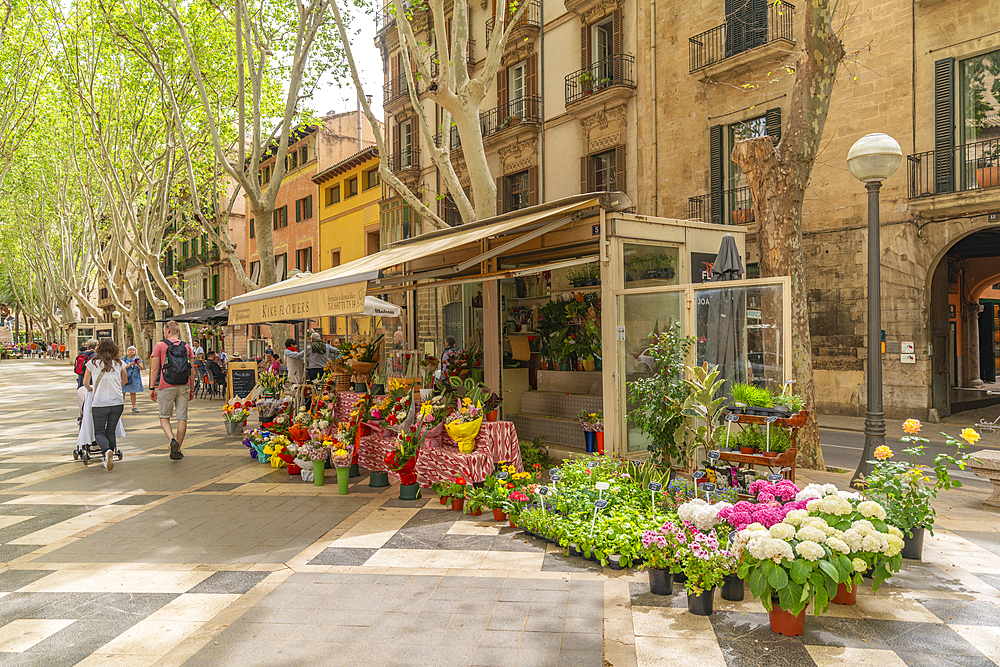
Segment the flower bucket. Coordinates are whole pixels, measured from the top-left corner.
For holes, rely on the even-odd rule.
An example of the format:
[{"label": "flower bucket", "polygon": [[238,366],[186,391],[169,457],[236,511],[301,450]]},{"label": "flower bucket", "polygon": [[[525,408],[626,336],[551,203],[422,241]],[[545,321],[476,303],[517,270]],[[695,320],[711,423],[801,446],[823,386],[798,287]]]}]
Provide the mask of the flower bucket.
[{"label": "flower bucket", "polygon": [[594,431],[584,431],[586,453],[592,453],[596,452],[596,439]]},{"label": "flower bucket", "polygon": [[420,487],[418,483],[406,485],[400,485],[399,500],[416,500],[420,499]]},{"label": "flower bucket", "polygon": [[315,486],[324,486],[324,473],[325,467],[323,461],[313,461],[313,466],[314,482]]},{"label": "flower bucket", "polygon": [[232,436],[242,434],[242,432],[245,422],[235,422],[225,421],[227,435]]},{"label": "flower bucket", "polygon": [[735,574],[725,576],[721,590],[722,598],[729,601],[740,601],[744,600],[745,594],[745,588],[744,581]]},{"label": "flower bucket", "polygon": [[711,616],[713,612],[713,606],[715,587],[704,590],[700,595],[693,595],[689,593],[687,596],[688,612],[695,615],[704,616]]},{"label": "flower bucket", "polygon": [[293,463],[288,465],[287,468],[289,475],[299,475],[301,472],[301,467]]},{"label": "flower bucket", "polygon": [[453,511],[462,511],[464,506],[464,498],[455,498],[451,500],[451,507]]},{"label": "flower bucket", "polygon": [[347,495],[349,491],[349,469],[346,467],[337,467],[338,493],[340,495]]},{"label": "flower bucket", "polygon": [[672,594],[672,590],[673,578],[668,570],[663,569],[649,568],[648,573],[650,592],[655,595],[659,595],[663,596]]},{"label": "flower bucket", "polygon": [[624,566],[620,563],[620,556],[616,554],[613,554],[608,557],[609,562],[608,567],[613,570],[625,570]]},{"label": "flower bucket", "polygon": [[837,590],[837,594],[831,599],[831,603],[842,605],[853,605],[856,603],[857,595],[857,586],[852,583],[850,590],[845,583],[839,583]]},{"label": "flower bucket", "polygon": [[495,521],[503,521],[507,519],[506,515],[502,509],[495,508],[491,511],[493,512],[493,517]]},{"label": "flower bucket", "polygon": [[482,422],[482,416],[473,421],[464,423],[458,422],[450,422],[445,425],[448,434],[457,445],[461,453],[469,454],[475,450],[476,440],[480,430]]},{"label": "flower bucket", "polygon": [[353,462],[349,468],[349,478],[356,478],[361,476],[359,465],[357,462]]},{"label": "flower bucket", "polygon": [[384,488],[390,486],[389,476],[387,471],[371,471],[369,479],[369,486],[372,488]]},{"label": "flower bucket", "polygon": [[804,628],[805,610],[794,616],[780,607],[777,601],[772,601],[772,609],[769,613],[770,627],[773,632],[786,636],[801,636],[804,632]]},{"label": "flower bucket", "polygon": [[686,574],[683,572],[673,573],[673,578],[674,582],[682,584],[686,582],[687,580]]},{"label": "flower bucket", "polygon": [[481,516],[483,512],[481,508],[474,511],[470,510],[470,516]]},{"label": "flower bucket", "polygon": [[604,432],[602,431],[595,432],[596,445],[597,453],[602,456],[605,453],[604,448]]},{"label": "flower bucket", "polygon": [[903,559],[921,560],[925,529],[922,527],[915,527],[913,530],[913,537],[907,537],[904,533],[904,545],[901,551]]}]

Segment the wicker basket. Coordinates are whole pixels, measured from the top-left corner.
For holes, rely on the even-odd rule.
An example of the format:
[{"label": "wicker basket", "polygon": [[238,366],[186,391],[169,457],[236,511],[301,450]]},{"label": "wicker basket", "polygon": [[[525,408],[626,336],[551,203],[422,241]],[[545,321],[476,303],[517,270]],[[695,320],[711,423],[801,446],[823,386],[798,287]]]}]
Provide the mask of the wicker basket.
[{"label": "wicker basket", "polygon": [[340,392],[348,391],[352,388],[351,375],[349,374],[337,374],[334,376],[335,382],[335,391]]}]

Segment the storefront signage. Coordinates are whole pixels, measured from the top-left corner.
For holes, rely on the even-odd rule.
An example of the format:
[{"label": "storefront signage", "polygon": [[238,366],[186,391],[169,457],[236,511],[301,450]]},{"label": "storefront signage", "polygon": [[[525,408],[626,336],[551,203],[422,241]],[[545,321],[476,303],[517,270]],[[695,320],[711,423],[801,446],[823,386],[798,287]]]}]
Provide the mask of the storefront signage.
[{"label": "storefront signage", "polygon": [[229,325],[255,324],[288,320],[318,319],[322,317],[358,314],[363,311],[368,282],[362,281],[322,289],[231,305],[229,311]]},{"label": "storefront signage", "polygon": [[706,253],[692,252],[690,256],[691,260],[691,267],[692,275],[691,282],[696,283],[711,282],[711,276],[712,266],[718,254]]}]

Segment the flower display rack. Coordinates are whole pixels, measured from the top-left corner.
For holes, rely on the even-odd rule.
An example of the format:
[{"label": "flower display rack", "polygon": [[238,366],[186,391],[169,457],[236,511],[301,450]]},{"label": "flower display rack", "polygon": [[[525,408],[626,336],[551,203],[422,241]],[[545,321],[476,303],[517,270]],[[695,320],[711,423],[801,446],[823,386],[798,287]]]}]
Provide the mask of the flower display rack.
[{"label": "flower display rack", "polygon": [[[796,448],[797,430],[805,425],[808,414],[808,410],[801,410],[789,416],[777,418],[772,424],[789,428],[791,432],[791,445],[788,450],[773,457],[767,457],[762,454],[744,454],[732,452],[721,452],[720,459],[736,465],[739,468],[745,466],[751,467],[760,466],[770,468],[789,469],[782,472],[783,476],[793,482],[795,481],[797,446]],[[738,417],[734,424],[753,424],[764,426],[768,423],[766,416],[731,413]]]}]

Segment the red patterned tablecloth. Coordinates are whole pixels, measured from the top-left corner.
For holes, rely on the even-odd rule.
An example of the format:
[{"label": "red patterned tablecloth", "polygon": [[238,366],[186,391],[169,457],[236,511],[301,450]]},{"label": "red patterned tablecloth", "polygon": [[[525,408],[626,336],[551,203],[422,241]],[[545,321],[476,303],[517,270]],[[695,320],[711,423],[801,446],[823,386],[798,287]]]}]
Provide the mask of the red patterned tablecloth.
[{"label": "red patterned tablecloth", "polygon": [[[438,481],[450,481],[460,476],[474,482],[481,482],[492,472],[499,461],[506,461],[522,472],[523,466],[517,434],[513,422],[484,422],[477,437],[475,450],[469,454],[463,454],[449,437],[445,434],[440,445],[422,446],[418,458],[416,469],[419,484],[425,488]],[[384,458],[395,447],[395,440],[375,435],[361,437],[359,452],[359,464],[369,470],[385,470]],[[340,392],[337,397],[336,417],[346,421],[354,404],[360,395],[352,392]]]}]

